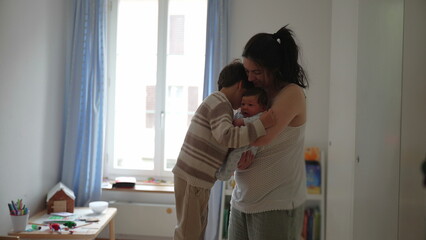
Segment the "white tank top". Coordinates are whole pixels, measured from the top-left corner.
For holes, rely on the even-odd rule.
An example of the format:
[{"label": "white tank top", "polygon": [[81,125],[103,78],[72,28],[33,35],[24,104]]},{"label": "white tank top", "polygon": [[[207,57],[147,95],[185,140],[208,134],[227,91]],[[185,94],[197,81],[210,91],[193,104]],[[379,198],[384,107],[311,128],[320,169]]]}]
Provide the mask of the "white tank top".
[{"label": "white tank top", "polygon": [[254,161],[250,168],[243,170],[237,170],[235,173],[236,186],[232,194],[231,205],[238,210],[245,213],[256,213],[274,210],[286,210],[296,208],[305,202],[306,198],[306,179],[304,155],[304,146],[305,124],[298,127],[286,127],[272,142],[265,146],[259,148]]}]

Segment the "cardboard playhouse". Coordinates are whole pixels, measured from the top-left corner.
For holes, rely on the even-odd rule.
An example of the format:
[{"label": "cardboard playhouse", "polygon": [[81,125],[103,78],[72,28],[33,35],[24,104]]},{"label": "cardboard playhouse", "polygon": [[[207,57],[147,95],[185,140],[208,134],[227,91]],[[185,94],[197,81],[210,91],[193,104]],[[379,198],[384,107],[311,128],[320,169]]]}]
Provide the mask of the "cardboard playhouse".
[{"label": "cardboard playhouse", "polygon": [[75,201],[75,197],[74,192],[63,184],[63,183],[60,182],[57,184],[48,192],[46,201],[47,205],[47,213],[49,214],[55,212],[68,212],[73,213],[74,211]]}]

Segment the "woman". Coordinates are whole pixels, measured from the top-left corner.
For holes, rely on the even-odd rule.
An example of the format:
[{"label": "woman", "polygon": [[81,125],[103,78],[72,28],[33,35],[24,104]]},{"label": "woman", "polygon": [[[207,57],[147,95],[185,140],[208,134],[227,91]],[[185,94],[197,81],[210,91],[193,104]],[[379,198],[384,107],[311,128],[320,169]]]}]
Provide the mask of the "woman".
[{"label": "woman", "polygon": [[304,149],[304,137],[306,122],[306,99],[304,91],[308,84],[305,72],[298,62],[299,49],[293,37],[293,33],[286,25],[274,34],[260,33],[253,36],[247,43],[243,51],[243,61],[249,80],[257,87],[261,87],[267,92],[270,106],[274,113],[276,120],[276,124],[267,130],[267,134],[255,141],[254,146],[260,146],[254,161],[253,156],[248,151],[241,159],[239,167],[235,174],[236,186],[232,194],[229,233],[229,239],[234,240],[248,239],[253,240],[295,239],[299,240],[303,223],[304,207],[306,196],[306,179],[303,153]]}]

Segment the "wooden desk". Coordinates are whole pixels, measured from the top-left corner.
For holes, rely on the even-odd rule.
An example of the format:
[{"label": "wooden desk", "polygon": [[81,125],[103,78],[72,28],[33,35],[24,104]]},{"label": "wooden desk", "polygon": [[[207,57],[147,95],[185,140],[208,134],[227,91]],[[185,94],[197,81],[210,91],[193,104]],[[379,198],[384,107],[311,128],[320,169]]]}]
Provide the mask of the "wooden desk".
[{"label": "wooden desk", "polygon": [[[110,240],[115,240],[115,225],[114,218],[117,212],[117,208],[108,208],[104,213],[100,214],[95,214],[88,208],[75,208],[74,213],[81,218],[98,218],[100,222],[94,222],[86,226],[78,227],[79,226],[87,223],[75,220],[77,224],[77,228],[69,230],[74,230],[74,232],[66,231],[63,230],[56,232],[49,230],[48,227],[43,226],[41,230],[29,232],[26,231],[22,232],[9,232],[9,236],[18,236],[25,239],[95,239],[99,235],[106,225],[109,225],[109,236]],[[29,219],[29,223],[26,229],[31,228],[31,223],[42,223],[44,218],[42,217],[46,215],[46,211],[42,211]],[[61,223],[61,228],[65,227]]]}]

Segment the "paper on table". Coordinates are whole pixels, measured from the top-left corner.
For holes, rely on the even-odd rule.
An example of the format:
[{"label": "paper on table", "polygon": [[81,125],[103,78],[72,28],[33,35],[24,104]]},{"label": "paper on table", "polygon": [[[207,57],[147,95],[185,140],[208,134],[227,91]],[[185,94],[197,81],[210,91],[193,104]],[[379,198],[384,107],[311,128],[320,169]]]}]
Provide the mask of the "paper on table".
[{"label": "paper on table", "polygon": [[62,222],[71,221],[75,221],[80,218],[78,217],[80,216],[74,215],[66,217],[53,215],[45,214],[39,220],[40,222],[40,220],[45,223]]},{"label": "paper on table", "polygon": [[67,217],[75,215],[73,214],[75,213],[63,212],[53,212],[55,213],[51,213],[50,215],[55,216]]}]

